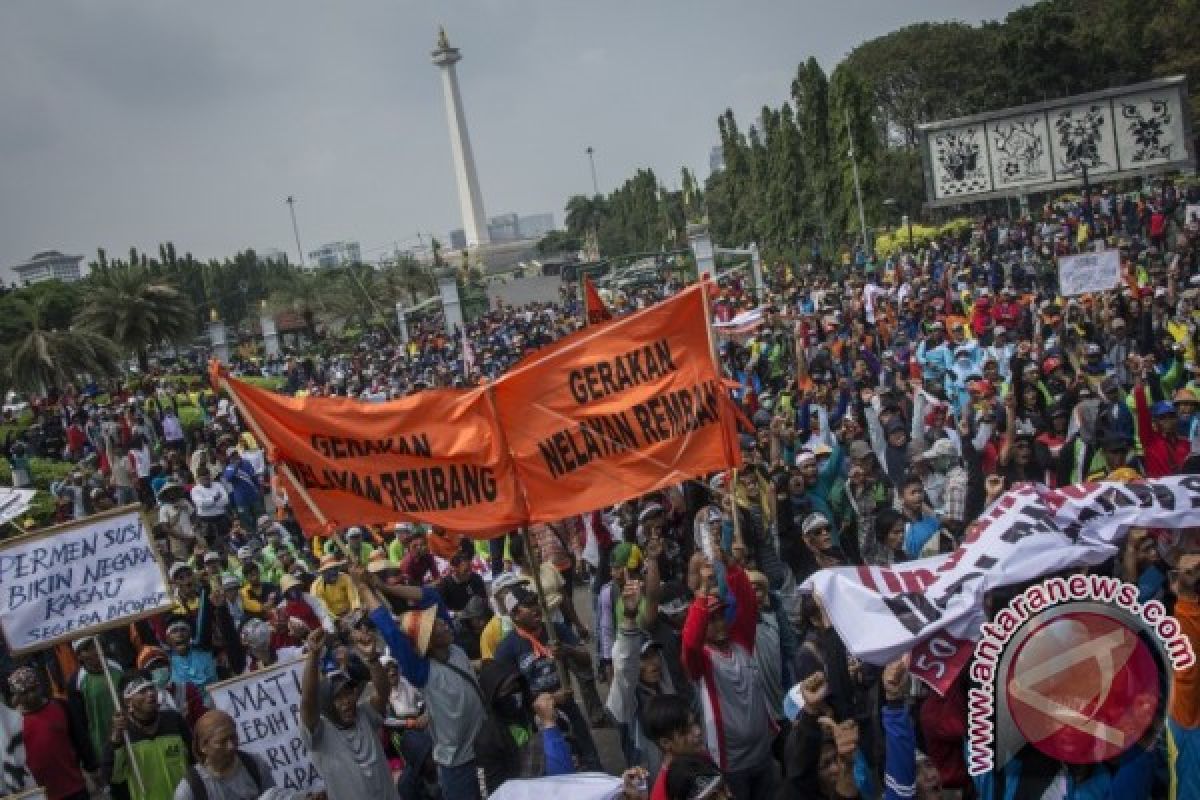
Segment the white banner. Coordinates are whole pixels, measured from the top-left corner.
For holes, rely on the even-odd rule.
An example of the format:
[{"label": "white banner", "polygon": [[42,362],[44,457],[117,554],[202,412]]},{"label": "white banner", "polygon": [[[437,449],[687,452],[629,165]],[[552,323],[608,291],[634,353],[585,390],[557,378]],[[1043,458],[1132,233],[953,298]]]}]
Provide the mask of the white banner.
[{"label": "white banner", "polygon": [[173,606],[157,555],[143,528],[140,513],[135,509],[118,511],[4,541],[0,546],[0,624],[11,650],[17,655],[65,640],[75,639],[167,610]]},{"label": "white banner", "polygon": [[30,489],[16,489],[0,487],[0,525],[18,518],[28,510],[37,491]]},{"label": "white banner", "polygon": [[1120,255],[1118,250],[1102,250],[1097,252],[1058,257],[1058,263],[1060,290],[1062,295],[1067,297],[1116,288],[1121,282]]},{"label": "white banner", "polygon": [[302,740],[299,713],[304,659],[298,659],[211,686],[208,690],[215,707],[233,716],[237,732],[239,749],[258,755],[269,765],[276,785],[298,792],[317,792],[325,787]]},{"label": "white banner", "polygon": [[615,800],[622,795],[622,779],[607,774],[597,773],[576,773],[571,775],[549,776],[532,779],[515,779],[506,781],[490,796],[490,800],[544,800],[549,797],[568,797],[574,800]]},{"label": "white banner", "polygon": [[1197,525],[1200,515],[1200,476],[1177,476],[1132,483],[1091,483],[1054,490],[1027,484],[1006,493],[984,514],[953,553],[887,567],[845,567],[821,570],[809,578],[800,590],[815,592],[850,653],[874,665],[884,665],[932,638],[974,641],[984,620],[983,597],[988,590],[1032,580],[1068,568],[1098,564],[1115,555],[1126,531],[1132,527],[1180,528]]}]

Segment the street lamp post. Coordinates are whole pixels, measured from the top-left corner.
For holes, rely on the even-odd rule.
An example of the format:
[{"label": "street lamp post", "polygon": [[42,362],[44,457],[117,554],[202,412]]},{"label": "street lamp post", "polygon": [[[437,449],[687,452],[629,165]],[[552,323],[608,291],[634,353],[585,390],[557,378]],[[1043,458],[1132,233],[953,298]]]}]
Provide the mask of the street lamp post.
[{"label": "street lamp post", "polygon": [[294,197],[290,195],[286,198],[286,202],[289,207],[298,254],[300,267],[304,269],[305,263],[304,256],[299,234],[297,221],[294,208]]},{"label": "street lamp post", "polygon": [[857,202],[862,237],[863,255],[865,259],[870,259],[872,255],[868,242],[868,236],[865,221],[865,215],[860,184],[856,157],[855,156],[853,136],[850,124],[849,110],[848,107],[845,111],[845,124],[849,147],[848,155],[851,160],[853,180]]},{"label": "street lamp post", "polygon": [[585,151],[588,156],[589,160],[591,175],[593,186],[593,196],[599,196],[598,184],[594,160],[594,149],[592,146],[588,146]]}]

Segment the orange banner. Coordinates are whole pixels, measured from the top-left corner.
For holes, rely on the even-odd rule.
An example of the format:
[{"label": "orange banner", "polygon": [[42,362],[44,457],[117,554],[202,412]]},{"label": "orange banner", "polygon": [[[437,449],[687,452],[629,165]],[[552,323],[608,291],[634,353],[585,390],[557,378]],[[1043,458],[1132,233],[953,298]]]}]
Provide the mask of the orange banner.
[{"label": "orange banner", "polygon": [[[272,462],[288,466],[328,521],[337,526],[420,521],[454,530],[468,530],[482,534],[509,531],[524,521],[512,463],[501,443],[487,389],[427,391],[387,403],[368,403],[348,398],[288,398],[233,380],[218,371],[212,379],[227,389],[256,432],[266,440]],[[283,482],[289,503],[298,516],[308,517],[305,502],[289,481]]]},{"label": "orange banner", "polygon": [[494,384],[500,423],[527,498],[530,522],[550,522],[599,508],[708,473],[740,465],[732,403],[714,363],[706,317],[705,287],[698,284],[651,308],[601,326],[581,330],[532,355]]},{"label": "orange banner", "polygon": [[583,280],[587,325],[593,325],[610,320],[614,317],[604,302],[591,278],[585,275]]},{"label": "orange banner", "polygon": [[390,403],[374,404],[346,398],[288,398],[238,382],[214,366],[213,382],[228,391],[255,432],[266,442],[272,462],[289,466],[300,484],[282,481],[290,505],[306,529],[315,519],[302,495],[305,491],[329,523],[338,526],[418,521],[482,538],[536,522],[553,522],[740,464],[734,408],[714,362],[706,319],[705,286],[697,285],[653,307],[600,326],[580,330],[528,356],[493,384],[475,389],[426,391]]}]

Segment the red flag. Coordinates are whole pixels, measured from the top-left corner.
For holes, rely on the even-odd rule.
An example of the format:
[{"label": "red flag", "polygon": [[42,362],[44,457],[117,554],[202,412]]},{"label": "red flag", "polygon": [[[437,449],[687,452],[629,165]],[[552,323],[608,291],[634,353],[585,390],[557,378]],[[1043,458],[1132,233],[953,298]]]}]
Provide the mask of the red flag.
[{"label": "red flag", "polygon": [[586,318],[589,325],[601,323],[613,319],[612,314],[605,304],[593,282],[586,274],[583,279],[585,296]]}]

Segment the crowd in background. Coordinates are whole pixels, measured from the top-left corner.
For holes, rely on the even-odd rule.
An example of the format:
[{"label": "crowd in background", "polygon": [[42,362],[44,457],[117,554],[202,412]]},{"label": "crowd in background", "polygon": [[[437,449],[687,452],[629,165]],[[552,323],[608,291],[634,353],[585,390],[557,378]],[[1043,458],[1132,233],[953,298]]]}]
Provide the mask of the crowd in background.
[{"label": "crowd in background", "polygon": [[[850,655],[819,604],[797,588],[818,569],[850,564],[889,565],[952,551],[988,504],[1013,485],[1158,478],[1200,469],[1200,371],[1196,351],[1200,302],[1199,225],[1184,216],[1197,191],[1163,180],[1146,192],[1053,203],[1019,220],[985,218],[967,235],[871,262],[861,250],[841,265],[770,264],[758,292],[745,272],[722,277],[712,300],[715,320],[762,308],[756,323],[720,337],[719,356],[742,412],[745,468],[483,543],[418,524],[305,531],[273,485],[262,447],[227,397],[168,376],[148,376],[103,395],[96,387],[60,387],[48,397],[30,398],[39,425],[4,442],[14,487],[31,486],[30,458],[61,458],[75,469],[51,488],[63,522],[134,502],[150,513],[176,606],[170,613],[21,659],[0,654],[7,704],[0,708],[0,749],[9,752],[1,789],[45,786],[48,797],[223,798],[288,797],[261,760],[238,750],[233,720],[212,708],[211,684],[295,658],[305,660],[299,719],[328,798],[466,798],[487,795],[509,780],[605,770],[621,772],[624,795],[650,798],[1111,797],[1200,797],[1200,683],[1195,672],[1177,678],[1164,731],[1114,762],[1087,766],[1056,764],[1028,746],[1001,772],[971,780],[964,762],[966,674],[943,697],[910,680],[905,660],[874,667]],[[384,401],[433,387],[469,385],[496,377],[519,359],[580,327],[579,294],[568,286],[562,303],[497,308],[453,335],[435,318],[413,327],[407,344],[375,331],[341,356],[296,355],[276,365],[285,394]],[[1134,530],[1106,571],[1138,585],[1140,602],[1163,600],[1200,646],[1200,558],[1165,532]],[[1097,246],[1120,251],[1122,279],[1116,290],[1061,297],[1055,258]],[[641,290],[605,292],[618,314],[651,305],[679,284],[666,280]],[[603,763],[595,733],[612,728],[623,764]],[[119,705],[108,696],[106,670],[120,685]],[[140,764],[144,787],[131,780],[131,760]]]}]

